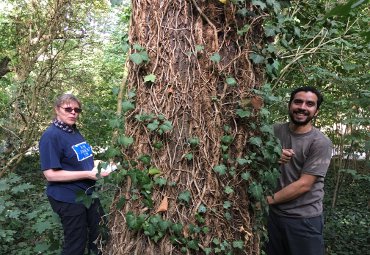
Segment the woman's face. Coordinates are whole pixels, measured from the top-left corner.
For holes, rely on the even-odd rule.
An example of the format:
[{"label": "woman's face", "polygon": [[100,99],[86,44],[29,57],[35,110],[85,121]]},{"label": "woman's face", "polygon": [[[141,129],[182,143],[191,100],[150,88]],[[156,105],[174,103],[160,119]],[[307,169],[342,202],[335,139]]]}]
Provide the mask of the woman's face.
[{"label": "woman's face", "polygon": [[73,125],[77,122],[79,114],[81,110],[81,109],[78,103],[74,101],[70,101],[62,104],[59,106],[55,108],[56,116],[57,120],[61,121],[71,126]]}]

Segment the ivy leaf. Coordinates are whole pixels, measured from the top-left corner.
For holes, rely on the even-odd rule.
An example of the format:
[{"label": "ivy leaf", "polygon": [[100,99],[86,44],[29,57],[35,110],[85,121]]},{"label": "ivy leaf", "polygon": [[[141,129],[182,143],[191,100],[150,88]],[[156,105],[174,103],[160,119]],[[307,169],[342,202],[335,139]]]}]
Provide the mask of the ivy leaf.
[{"label": "ivy leaf", "polygon": [[189,191],[185,191],[181,193],[180,193],[178,197],[179,200],[181,201],[185,201],[187,203],[191,202],[190,201],[190,197],[191,195]]},{"label": "ivy leaf", "polygon": [[199,245],[197,240],[191,240],[187,243],[187,247],[190,249],[195,250],[199,250]]},{"label": "ivy leaf", "polygon": [[150,82],[154,83],[156,79],[156,76],[154,74],[150,74],[144,77],[144,82]]},{"label": "ivy leaf", "polygon": [[255,53],[251,53],[249,57],[253,62],[255,64],[259,64],[263,63],[265,58],[264,57],[260,55]]},{"label": "ivy leaf", "polygon": [[171,230],[173,231],[175,235],[180,236],[182,235],[183,225],[180,223],[176,223],[171,226]]},{"label": "ivy leaf", "polygon": [[220,243],[219,239],[217,238],[214,238],[212,241],[217,247]]},{"label": "ivy leaf", "polygon": [[204,47],[203,45],[196,45],[195,48],[196,53],[203,51]]},{"label": "ivy leaf", "polygon": [[167,183],[167,179],[161,177],[159,178],[155,178],[154,181],[155,184],[160,186],[161,187],[165,186]]},{"label": "ivy leaf", "polygon": [[257,200],[261,200],[263,195],[263,189],[261,185],[261,184],[254,182],[253,181],[249,187],[248,191],[252,196],[253,197]]},{"label": "ivy leaf", "polygon": [[122,136],[121,135],[118,139],[118,143],[122,145],[127,148],[128,147],[129,147],[133,142],[134,141],[132,137]]},{"label": "ivy leaf", "polygon": [[252,112],[241,109],[237,109],[236,112],[237,115],[242,118],[249,117],[250,117],[251,113]]},{"label": "ivy leaf", "polygon": [[245,24],[242,29],[237,31],[237,34],[240,36],[245,35],[243,34],[247,33],[250,28],[250,25],[249,24]]},{"label": "ivy leaf", "polygon": [[189,161],[193,159],[193,154],[191,153],[187,153],[186,155],[185,153],[185,157],[184,155],[185,159],[189,160]]},{"label": "ivy leaf", "polygon": [[232,77],[228,77],[226,80],[226,82],[229,86],[233,86],[237,85],[237,84],[236,80]]},{"label": "ivy leaf", "polygon": [[198,212],[201,213],[205,213],[207,210],[206,206],[202,204],[201,204],[198,209]]},{"label": "ivy leaf", "polygon": [[160,125],[159,128],[161,132],[160,133],[160,134],[164,133],[173,129],[172,123],[169,121],[164,121],[163,124]]},{"label": "ivy leaf", "polygon": [[142,64],[144,60],[143,59],[141,54],[137,53],[134,53],[129,56],[129,57],[131,61],[138,65]]},{"label": "ivy leaf", "polygon": [[249,140],[250,143],[257,146],[261,146],[262,142],[262,141],[261,137],[255,136],[256,137],[251,137]]},{"label": "ivy leaf", "polygon": [[234,192],[233,188],[229,186],[226,186],[224,190],[224,191],[226,194],[230,194]]},{"label": "ivy leaf", "polygon": [[161,173],[159,169],[157,168],[149,168],[148,173],[149,175],[153,175],[160,174]]},{"label": "ivy leaf", "polygon": [[267,6],[267,5],[261,1],[257,0],[252,0],[252,5],[257,6],[259,6],[263,11]]},{"label": "ivy leaf", "polygon": [[130,100],[131,99],[135,97],[136,95],[136,94],[135,90],[130,90],[129,92],[128,90],[127,96]]},{"label": "ivy leaf", "polygon": [[193,138],[189,138],[188,143],[193,147],[197,146],[198,144],[199,146],[200,141],[198,137],[191,137]]},{"label": "ivy leaf", "polygon": [[146,165],[150,165],[151,159],[150,155],[146,154],[142,154],[144,155],[139,156],[138,160],[139,160]]},{"label": "ivy leaf", "polygon": [[242,179],[246,180],[246,181],[250,178],[251,174],[249,172],[245,172],[241,174]]},{"label": "ivy leaf", "polygon": [[112,118],[109,122],[110,127],[115,128],[119,128],[121,125],[121,120],[117,118],[113,119]]},{"label": "ivy leaf", "polygon": [[16,194],[19,193],[24,192],[34,187],[35,186],[28,183],[23,183],[25,184],[21,184],[16,186],[11,189],[12,193]]},{"label": "ivy leaf", "polygon": [[223,208],[228,209],[231,207],[231,202],[229,201],[225,201],[223,204]]},{"label": "ivy leaf", "polygon": [[140,45],[141,44],[136,43],[133,45],[133,49],[137,50],[138,51],[142,51],[146,49],[144,48]]},{"label": "ivy leaf", "polygon": [[132,102],[128,101],[123,101],[122,104],[122,110],[123,112],[127,112],[131,110],[135,109],[135,106]]},{"label": "ivy leaf", "polygon": [[226,169],[227,169],[225,165],[221,164],[216,166],[212,169],[215,171],[215,172],[221,175],[227,174],[226,173]]},{"label": "ivy leaf", "polygon": [[158,128],[159,124],[160,123],[156,120],[154,120],[154,121],[148,124],[147,127],[149,130],[154,131]]},{"label": "ivy leaf", "polygon": [[139,121],[140,122],[149,121],[153,119],[153,115],[151,114],[137,114],[136,116],[135,114],[135,119]]},{"label": "ivy leaf", "polygon": [[53,228],[53,227],[50,222],[46,221],[44,222],[37,222],[33,227],[33,228],[36,232],[40,234],[45,232],[47,230],[52,230]]},{"label": "ivy leaf", "polygon": [[233,137],[231,136],[227,135],[225,137],[224,135],[221,139],[221,142],[226,145],[230,145],[233,141]]},{"label": "ivy leaf", "polygon": [[219,52],[218,54],[217,52],[213,54],[210,58],[211,61],[217,63],[219,63],[221,59],[221,55],[220,57]]},{"label": "ivy leaf", "polygon": [[239,158],[236,160],[239,165],[241,165],[250,164],[252,161],[248,159],[244,158]]},{"label": "ivy leaf", "polygon": [[235,249],[236,248],[243,250],[244,246],[244,242],[241,240],[235,240],[236,241],[233,241],[232,245]]}]

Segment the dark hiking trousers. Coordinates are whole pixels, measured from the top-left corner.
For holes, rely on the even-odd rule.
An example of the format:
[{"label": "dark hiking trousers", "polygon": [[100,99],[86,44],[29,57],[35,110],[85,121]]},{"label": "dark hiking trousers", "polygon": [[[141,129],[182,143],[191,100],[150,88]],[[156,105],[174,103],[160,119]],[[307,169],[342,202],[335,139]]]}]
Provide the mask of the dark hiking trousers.
[{"label": "dark hiking trousers", "polygon": [[268,222],[268,234],[269,240],[264,249],[267,255],[324,255],[323,225],[323,215],[311,218],[292,218],[280,216],[270,211]]},{"label": "dark hiking trousers", "polygon": [[82,204],[76,204],[61,202],[48,197],[53,211],[59,215],[63,227],[64,235],[64,243],[61,255],[83,255],[87,244],[88,254],[100,254],[94,241],[98,238],[99,232],[99,224],[103,211],[99,200],[96,198],[88,209]]}]

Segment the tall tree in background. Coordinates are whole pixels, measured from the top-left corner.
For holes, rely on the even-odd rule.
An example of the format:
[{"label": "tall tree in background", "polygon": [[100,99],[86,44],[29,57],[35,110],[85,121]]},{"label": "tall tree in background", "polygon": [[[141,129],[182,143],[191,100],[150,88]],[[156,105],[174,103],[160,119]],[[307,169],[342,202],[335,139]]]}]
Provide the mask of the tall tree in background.
[{"label": "tall tree in background", "polygon": [[[253,63],[261,63],[259,52],[264,49],[266,36],[262,24],[269,15],[265,4],[258,1],[233,1],[234,4],[222,1],[201,1],[193,0],[139,1],[132,1],[132,14],[129,38],[132,49],[127,80],[127,97],[121,107],[126,114],[125,135],[118,138],[124,157],[123,169],[116,175],[129,177],[121,185],[111,217],[111,240],[106,249],[108,254],[175,254],[186,253],[212,254],[220,252],[224,254],[258,254],[260,249],[258,229],[255,210],[259,210],[259,202],[264,201],[262,181],[256,181],[265,176],[265,180],[273,180],[276,173],[268,163],[268,154],[272,161],[276,161],[273,141],[262,137],[270,132],[266,126],[261,127],[260,112],[263,106],[262,98],[254,92],[264,84],[264,66]],[[271,1],[271,10],[280,11],[279,2]],[[262,143],[269,143],[270,149],[262,152]]]}]

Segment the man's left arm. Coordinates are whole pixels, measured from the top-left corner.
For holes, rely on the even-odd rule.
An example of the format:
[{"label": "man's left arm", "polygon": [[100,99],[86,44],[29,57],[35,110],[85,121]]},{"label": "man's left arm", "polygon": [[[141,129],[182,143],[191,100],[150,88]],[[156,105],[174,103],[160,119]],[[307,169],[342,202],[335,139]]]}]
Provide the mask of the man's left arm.
[{"label": "man's left arm", "polygon": [[293,182],[277,192],[272,196],[267,196],[267,202],[271,205],[283,203],[290,201],[299,197],[305,193],[311,190],[312,185],[313,185],[318,177],[313,175],[306,174],[302,174],[300,178],[297,181]]}]

